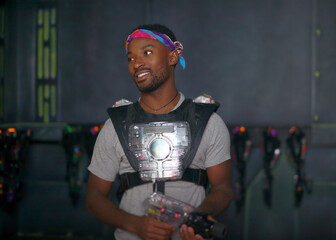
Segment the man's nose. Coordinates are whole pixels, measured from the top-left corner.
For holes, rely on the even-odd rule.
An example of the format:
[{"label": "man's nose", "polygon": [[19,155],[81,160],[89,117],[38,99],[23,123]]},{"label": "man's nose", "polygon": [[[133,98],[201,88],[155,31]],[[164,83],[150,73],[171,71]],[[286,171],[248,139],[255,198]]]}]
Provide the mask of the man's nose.
[{"label": "man's nose", "polygon": [[144,65],[144,62],[142,58],[140,57],[139,57],[135,59],[135,62],[134,67],[137,69]]}]

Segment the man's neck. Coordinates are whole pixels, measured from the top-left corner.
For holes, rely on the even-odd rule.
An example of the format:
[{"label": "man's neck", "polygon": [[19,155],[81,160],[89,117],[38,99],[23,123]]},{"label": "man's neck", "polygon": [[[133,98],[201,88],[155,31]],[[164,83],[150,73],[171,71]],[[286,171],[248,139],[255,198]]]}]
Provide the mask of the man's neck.
[{"label": "man's neck", "polygon": [[145,92],[141,93],[140,104],[143,109],[147,112],[157,114],[165,114],[170,112],[176,105],[179,101],[180,97],[180,95],[176,88],[175,87],[170,90],[160,91],[159,90],[150,92]]}]

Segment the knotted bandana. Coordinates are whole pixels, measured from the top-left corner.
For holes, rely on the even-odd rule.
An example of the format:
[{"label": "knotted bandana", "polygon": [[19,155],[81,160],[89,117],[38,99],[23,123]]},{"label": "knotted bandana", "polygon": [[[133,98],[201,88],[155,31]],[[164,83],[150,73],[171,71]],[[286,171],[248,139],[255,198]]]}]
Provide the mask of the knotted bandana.
[{"label": "knotted bandana", "polygon": [[138,38],[147,38],[157,40],[164,44],[166,46],[171,50],[177,50],[177,51],[179,55],[179,62],[183,68],[184,70],[185,68],[185,59],[182,57],[183,45],[178,41],[173,42],[167,35],[161,33],[155,32],[145,29],[137,29],[139,30],[135,30],[132,34],[128,36],[126,43],[126,50],[127,52],[128,45],[133,39]]}]

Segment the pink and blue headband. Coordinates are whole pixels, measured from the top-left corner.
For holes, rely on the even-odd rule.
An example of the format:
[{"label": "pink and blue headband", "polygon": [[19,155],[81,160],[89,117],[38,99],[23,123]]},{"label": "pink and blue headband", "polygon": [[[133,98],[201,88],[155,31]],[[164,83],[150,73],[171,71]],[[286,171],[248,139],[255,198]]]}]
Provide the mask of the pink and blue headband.
[{"label": "pink and blue headband", "polygon": [[185,59],[182,57],[183,45],[178,41],[173,42],[167,35],[161,33],[155,32],[145,29],[137,29],[139,30],[135,30],[132,34],[128,36],[126,43],[126,50],[127,50],[129,42],[136,38],[147,38],[157,40],[164,44],[166,46],[171,50],[177,50],[177,51],[179,55],[179,62],[183,68],[184,70],[185,68]]}]

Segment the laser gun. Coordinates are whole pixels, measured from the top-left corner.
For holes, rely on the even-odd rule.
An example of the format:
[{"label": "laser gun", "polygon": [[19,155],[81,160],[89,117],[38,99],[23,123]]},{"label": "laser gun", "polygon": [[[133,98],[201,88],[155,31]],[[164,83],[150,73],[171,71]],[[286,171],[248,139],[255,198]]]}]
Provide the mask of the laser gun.
[{"label": "laser gun", "polygon": [[178,229],[182,224],[186,224],[194,229],[195,234],[200,234],[202,237],[207,238],[225,239],[227,232],[227,228],[224,224],[217,222],[210,221],[208,218],[208,214],[196,211],[196,208],[188,204],[157,192],[154,192],[149,198],[145,199],[143,205],[146,215],[154,216],[157,219],[163,222],[165,222]]}]

